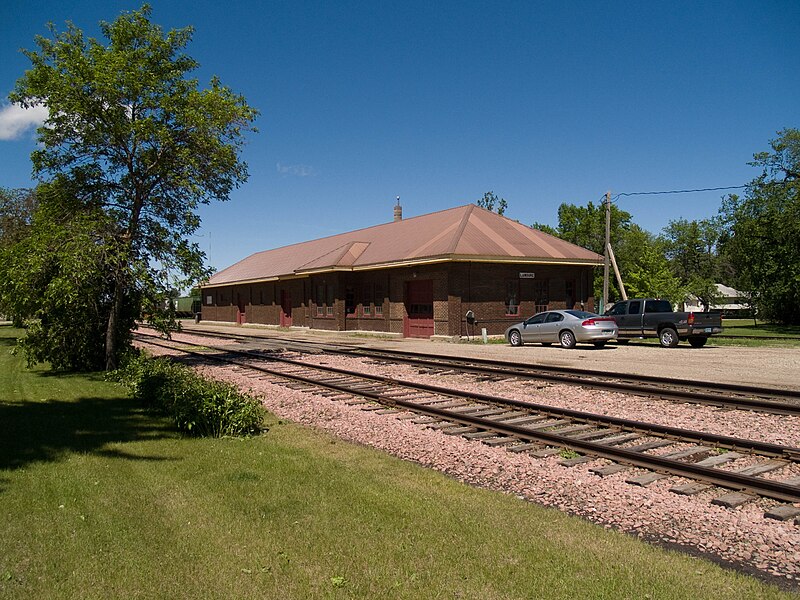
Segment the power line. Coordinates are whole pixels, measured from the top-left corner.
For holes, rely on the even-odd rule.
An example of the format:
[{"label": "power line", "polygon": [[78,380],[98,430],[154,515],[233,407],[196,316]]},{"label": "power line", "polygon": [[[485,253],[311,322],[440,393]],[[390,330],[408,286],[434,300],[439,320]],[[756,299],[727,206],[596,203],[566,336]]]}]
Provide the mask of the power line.
[{"label": "power line", "polygon": [[741,185],[737,186],[731,186],[707,188],[661,191],[649,191],[639,192],[619,193],[614,196],[613,201],[623,196],[656,195],[678,194],[726,190],[743,189],[747,187],[747,185]]}]

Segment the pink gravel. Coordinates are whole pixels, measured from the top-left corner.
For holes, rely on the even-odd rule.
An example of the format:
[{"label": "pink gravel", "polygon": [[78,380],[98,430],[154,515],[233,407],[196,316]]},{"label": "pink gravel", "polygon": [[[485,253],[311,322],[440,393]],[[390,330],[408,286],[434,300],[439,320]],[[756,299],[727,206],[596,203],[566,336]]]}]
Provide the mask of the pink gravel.
[{"label": "pink gravel", "polygon": [[[800,527],[792,520],[784,522],[764,518],[764,511],[780,503],[763,498],[731,510],[710,504],[711,500],[723,492],[716,488],[693,496],[680,496],[668,490],[683,479],[667,477],[643,488],[624,483],[636,468],[601,478],[588,471],[608,462],[600,459],[572,467],[560,466],[558,456],[541,459],[449,435],[388,415],[379,415],[319,395],[290,389],[217,366],[198,367],[209,376],[232,382],[262,398],[266,407],[278,417],[324,430],[348,441],[368,445],[393,455],[435,469],[464,482],[516,496],[586,518],[605,527],[618,529],[657,543],[687,547],[705,555],[796,586],[800,578]],[[795,446],[800,446],[800,418],[730,411],[560,385],[540,385],[510,380],[492,383],[471,382],[462,376],[424,375],[412,367],[376,364],[362,359],[321,355],[305,356],[303,360],[414,381],[431,383],[557,406]],[[208,346],[207,338],[178,333],[174,339]],[[781,472],[780,478],[798,474],[795,466],[788,472]],[[150,346],[152,354],[164,354],[170,351]]]}]

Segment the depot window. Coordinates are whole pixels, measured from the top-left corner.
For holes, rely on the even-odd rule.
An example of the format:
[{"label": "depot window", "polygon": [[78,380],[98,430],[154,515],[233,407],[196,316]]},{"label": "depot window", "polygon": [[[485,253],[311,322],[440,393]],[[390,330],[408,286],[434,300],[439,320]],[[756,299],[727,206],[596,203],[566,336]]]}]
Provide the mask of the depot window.
[{"label": "depot window", "polygon": [[334,312],[335,292],[335,286],[329,283],[326,287],[326,316],[333,316]]},{"label": "depot window", "polygon": [[373,290],[372,284],[365,284],[363,288],[362,295],[362,314],[366,317],[372,316]]},{"label": "depot window", "polygon": [[315,307],[315,315],[318,317],[332,317],[334,313],[333,309],[335,298],[335,287],[331,284],[322,283],[315,284],[314,289],[313,300]]},{"label": "depot window", "polygon": [[520,308],[519,304],[520,292],[519,280],[510,280],[506,282],[506,293],[505,302],[506,316],[518,316],[520,313]]},{"label": "depot window", "polygon": [[384,290],[382,285],[376,284],[374,287],[374,300],[375,316],[382,316],[383,314]]}]

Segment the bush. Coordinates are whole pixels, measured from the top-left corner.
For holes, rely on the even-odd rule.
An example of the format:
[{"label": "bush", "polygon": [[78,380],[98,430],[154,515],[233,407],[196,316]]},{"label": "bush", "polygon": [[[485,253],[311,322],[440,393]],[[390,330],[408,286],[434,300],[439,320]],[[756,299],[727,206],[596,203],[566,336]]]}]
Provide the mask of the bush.
[{"label": "bush", "polygon": [[179,430],[191,435],[201,437],[215,437],[255,434],[260,430],[266,412],[257,399],[239,390],[234,385],[202,377],[190,369],[163,358],[153,359],[142,353],[133,353],[117,373],[118,379],[131,390],[133,396],[148,406],[165,414],[175,422]]}]

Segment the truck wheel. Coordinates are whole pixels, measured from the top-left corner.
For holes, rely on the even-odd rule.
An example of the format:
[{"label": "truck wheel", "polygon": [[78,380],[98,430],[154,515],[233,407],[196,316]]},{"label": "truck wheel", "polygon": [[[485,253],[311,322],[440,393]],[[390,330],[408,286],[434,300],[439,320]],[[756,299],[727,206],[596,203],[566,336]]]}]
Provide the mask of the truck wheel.
[{"label": "truck wheel", "polygon": [[508,335],[509,343],[513,346],[522,346],[523,344],[522,338],[520,332],[514,328]]},{"label": "truck wheel", "polygon": [[659,337],[661,346],[667,348],[671,348],[677,346],[679,339],[678,335],[675,329],[668,327],[661,330]]},{"label": "truck wheel", "polygon": [[559,337],[560,345],[564,348],[569,349],[574,348],[576,344],[576,340],[572,332],[568,330],[565,330],[560,333]]},{"label": "truck wheel", "polygon": [[706,343],[708,338],[704,337],[690,337],[688,341],[689,341],[690,345],[695,348],[699,348],[703,347]]}]

